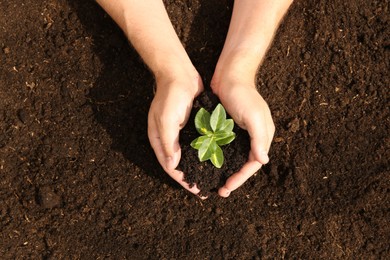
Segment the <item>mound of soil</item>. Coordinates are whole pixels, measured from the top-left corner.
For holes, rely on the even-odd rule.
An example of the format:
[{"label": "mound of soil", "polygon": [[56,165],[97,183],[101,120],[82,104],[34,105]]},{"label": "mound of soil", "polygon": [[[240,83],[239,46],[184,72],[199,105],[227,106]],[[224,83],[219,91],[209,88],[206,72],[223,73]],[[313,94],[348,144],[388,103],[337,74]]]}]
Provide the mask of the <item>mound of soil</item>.
[{"label": "mound of soil", "polygon": [[[257,85],[273,114],[277,130],[270,154],[270,162],[227,199],[218,197],[211,186],[218,186],[221,180],[217,179],[206,189],[211,189],[209,199],[203,201],[184,190],[164,173],[154,155],[147,138],[147,114],[153,95],[153,77],[115,24],[94,1],[62,0],[25,1],[9,0],[0,3],[0,259],[285,259],[390,259],[390,218],[389,75],[389,1],[296,0],[281,25],[259,71]],[[179,36],[207,86],[222,48],[232,12],[232,0],[165,1],[168,13]],[[186,134],[184,129],[182,136],[183,147]]]},{"label": "mound of soil", "polygon": [[180,136],[180,143],[182,151],[182,157],[178,167],[178,169],[183,171],[185,175],[184,179],[191,186],[195,184],[201,191],[199,195],[209,197],[211,192],[217,192],[217,189],[225,184],[227,178],[236,172],[247,162],[250,148],[249,136],[247,132],[235,125],[233,130],[236,134],[235,140],[230,144],[221,147],[224,155],[224,163],[221,168],[216,168],[210,161],[200,162],[198,158],[198,151],[192,148],[189,144],[199,135],[195,128],[194,123],[196,113],[200,108],[204,108],[211,113],[219,102],[218,98],[210,91],[205,91],[200,96],[195,99],[192,112],[189,119],[189,123],[182,129]]}]

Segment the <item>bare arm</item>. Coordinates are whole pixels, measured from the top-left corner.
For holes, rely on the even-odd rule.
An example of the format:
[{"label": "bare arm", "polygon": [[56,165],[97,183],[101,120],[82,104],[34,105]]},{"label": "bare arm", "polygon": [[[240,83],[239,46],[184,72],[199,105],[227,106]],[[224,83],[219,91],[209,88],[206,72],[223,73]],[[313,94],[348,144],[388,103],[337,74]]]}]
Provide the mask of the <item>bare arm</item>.
[{"label": "bare arm", "polygon": [[242,128],[247,130],[251,139],[251,149],[247,163],[243,165],[240,171],[232,175],[218,193],[224,197],[229,196],[230,192],[238,188],[262,166],[269,161],[268,154],[275,129],[270,110],[266,102],[256,90],[255,81],[257,70],[271,42],[281,20],[291,4],[293,0],[237,0],[234,4],[233,12],[228,34],[211,83],[213,91],[218,95],[222,103],[233,118]]},{"label": "bare arm", "polygon": [[160,0],[103,0],[96,0],[117,23],[125,33],[128,38],[134,47],[154,74],[158,80],[160,75],[168,75],[172,74],[177,70],[183,71],[183,64],[189,67],[184,69],[193,70],[191,62],[174,29],[166,12],[163,2]]},{"label": "bare arm", "polygon": [[168,174],[190,192],[197,194],[199,190],[196,185],[190,188],[188,184],[183,181],[183,173],[175,170],[181,158],[181,150],[179,144],[179,132],[187,122],[192,106],[193,99],[202,91],[203,86],[198,73],[191,62],[174,29],[167,14],[162,0],[96,0],[117,23],[123,30],[134,47],[154,74],[156,80],[157,90],[149,111],[148,120],[148,135],[152,147],[160,164]]},{"label": "bare arm", "polygon": [[[157,91],[150,108],[148,119],[148,133],[150,142],[160,163],[166,172],[184,187],[194,193],[199,193],[197,187],[189,188],[188,184],[183,182],[183,173],[175,170],[180,160],[181,152],[178,140],[180,130],[187,121],[194,97],[204,89],[200,78],[179,40],[165,10],[162,0],[96,0],[105,9],[124,31],[129,39],[156,77]],[[233,14],[225,44],[219,60],[211,83],[213,91],[218,95],[230,114],[242,128],[247,129],[251,138],[251,150],[248,161],[241,170],[228,179],[224,187],[219,190],[220,195],[226,197],[243,183],[264,164],[268,162],[268,152],[274,132],[274,126],[268,106],[256,90],[254,80],[258,66],[263,58],[280,21],[293,0],[236,0],[234,6]]]},{"label": "bare arm", "polygon": [[[293,0],[241,0],[235,2],[231,21],[226,40],[215,71],[214,80],[215,87],[218,88],[220,79],[218,74],[228,71],[235,74],[234,76],[241,80],[244,77],[251,80],[254,80],[258,68],[271,42],[280,22],[287,11]],[[213,90],[218,93],[218,89]]]}]

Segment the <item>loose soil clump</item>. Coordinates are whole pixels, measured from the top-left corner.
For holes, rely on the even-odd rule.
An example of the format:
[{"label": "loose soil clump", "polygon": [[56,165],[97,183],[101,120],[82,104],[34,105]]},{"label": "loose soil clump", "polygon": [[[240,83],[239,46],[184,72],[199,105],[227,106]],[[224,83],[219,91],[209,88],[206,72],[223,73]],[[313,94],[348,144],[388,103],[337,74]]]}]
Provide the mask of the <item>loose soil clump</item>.
[{"label": "loose soil clump", "polygon": [[202,107],[211,112],[219,102],[218,98],[210,91],[206,91],[196,98],[189,121],[182,131],[181,130],[180,140],[182,151],[182,158],[178,167],[178,169],[183,171],[185,175],[185,181],[192,185],[196,184],[201,191],[201,196],[208,196],[212,193],[216,192],[218,188],[223,186],[227,178],[239,170],[247,160],[249,153],[250,146],[249,141],[249,136],[246,131],[235,125],[234,131],[236,134],[236,139],[231,143],[222,147],[223,152],[225,157],[223,166],[220,168],[216,168],[210,161],[200,162],[198,156],[198,151],[192,148],[189,144],[199,135],[194,126],[194,120],[196,112]]}]

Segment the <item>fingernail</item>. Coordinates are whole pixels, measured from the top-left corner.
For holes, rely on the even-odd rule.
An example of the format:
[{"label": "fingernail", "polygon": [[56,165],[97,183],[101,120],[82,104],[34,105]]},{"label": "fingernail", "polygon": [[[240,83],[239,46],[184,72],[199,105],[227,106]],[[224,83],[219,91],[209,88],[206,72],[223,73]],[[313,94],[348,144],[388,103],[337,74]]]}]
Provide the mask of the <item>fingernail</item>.
[{"label": "fingernail", "polygon": [[224,190],[224,195],[227,197],[230,195],[231,191],[225,187],[224,186],[225,192]]},{"label": "fingernail", "polygon": [[268,152],[263,151],[262,153],[261,151],[261,159],[263,164],[265,164],[269,162],[269,157],[267,153]]},{"label": "fingernail", "polygon": [[197,195],[201,200],[205,200],[209,197],[207,196],[200,195],[200,193],[199,193],[195,195]]},{"label": "fingernail", "polygon": [[230,190],[225,187],[221,187],[218,192],[218,193],[220,196],[225,198],[229,196],[231,192]]}]

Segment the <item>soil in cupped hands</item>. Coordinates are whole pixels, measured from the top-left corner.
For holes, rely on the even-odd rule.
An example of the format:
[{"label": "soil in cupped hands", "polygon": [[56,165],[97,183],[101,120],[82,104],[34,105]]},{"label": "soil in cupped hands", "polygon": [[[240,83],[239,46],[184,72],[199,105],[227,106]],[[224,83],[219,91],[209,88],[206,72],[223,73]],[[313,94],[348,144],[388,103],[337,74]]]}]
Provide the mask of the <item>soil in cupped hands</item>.
[{"label": "soil in cupped hands", "polygon": [[236,133],[236,138],[230,143],[221,147],[224,155],[224,162],[221,168],[215,167],[209,160],[202,162],[199,161],[198,155],[198,151],[191,147],[190,143],[200,135],[196,130],[194,123],[195,115],[200,108],[204,108],[211,113],[219,102],[218,97],[210,91],[205,91],[195,99],[193,108],[188,122],[181,132],[180,137],[180,141],[182,152],[181,160],[179,164],[178,169],[184,172],[184,180],[192,186],[196,184],[201,191],[199,195],[204,196],[209,196],[215,193],[219,188],[223,186],[227,179],[241,168],[247,160],[249,153],[250,146],[248,133],[235,124],[233,131]]}]

